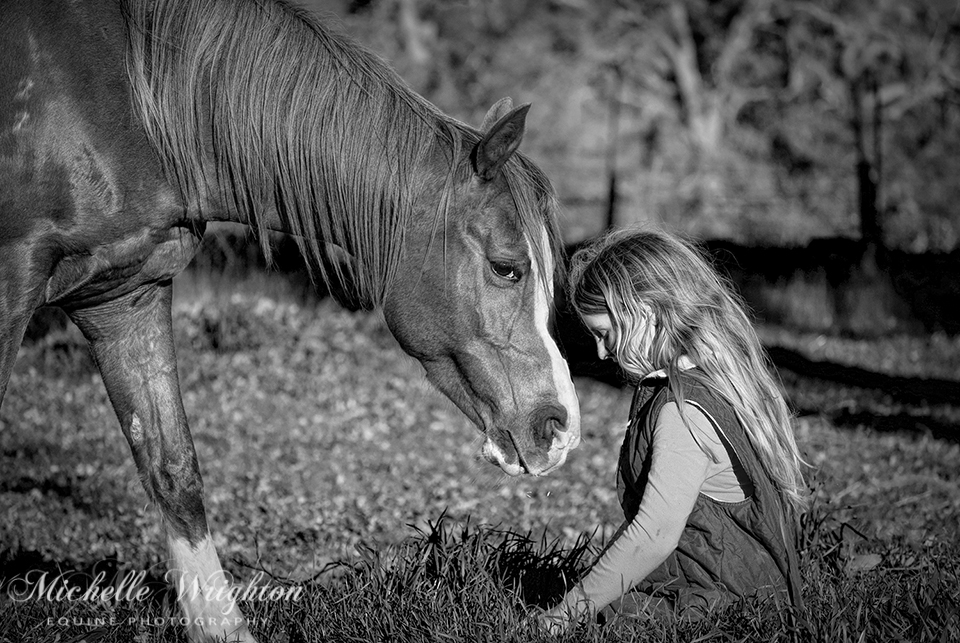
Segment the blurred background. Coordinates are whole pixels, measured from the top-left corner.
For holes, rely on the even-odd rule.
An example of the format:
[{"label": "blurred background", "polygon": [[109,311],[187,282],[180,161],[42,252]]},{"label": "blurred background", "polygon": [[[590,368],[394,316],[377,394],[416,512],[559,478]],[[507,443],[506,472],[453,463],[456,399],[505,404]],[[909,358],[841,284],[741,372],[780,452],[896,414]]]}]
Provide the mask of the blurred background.
[{"label": "blurred background", "polygon": [[704,241],[763,320],[810,329],[860,333],[960,331],[960,258],[960,4],[955,0],[479,0],[301,0],[306,8],[330,19],[388,61],[412,87],[453,117],[478,126],[487,108],[504,95],[532,105],[523,149],[545,169],[562,198],[564,241],[574,245],[614,225],[659,225]]},{"label": "blurred background", "polygon": [[[960,334],[960,0],[299,0],[299,4],[379,54],[416,90],[453,117],[476,126],[491,105],[504,96],[532,104],[522,149],[548,173],[562,200],[562,232],[569,251],[612,226],[661,226],[699,241],[742,294],[757,321],[799,331],[861,337]],[[292,240],[277,236],[273,267],[267,271],[258,246],[245,227],[210,226],[202,251],[179,283],[224,290],[273,272],[296,299],[314,300],[325,295],[310,282]],[[60,311],[41,310],[28,330],[27,341],[67,322]]]}]

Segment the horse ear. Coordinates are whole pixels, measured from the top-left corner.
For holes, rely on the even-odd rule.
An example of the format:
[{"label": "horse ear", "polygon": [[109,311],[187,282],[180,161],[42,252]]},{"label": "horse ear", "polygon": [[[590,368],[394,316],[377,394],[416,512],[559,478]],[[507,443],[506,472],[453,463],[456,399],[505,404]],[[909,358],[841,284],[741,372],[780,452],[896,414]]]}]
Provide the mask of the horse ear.
[{"label": "horse ear", "polygon": [[484,118],[480,127],[481,134],[487,133],[497,121],[513,109],[513,100],[509,97],[504,97],[497,102],[489,109]]},{"label": "horse ear", "polygon": [[503,165],[518,148],[524,132],[525,119],[531,104],[525,104],[511,110],[512,101],[506,97],[491,108],[484,120],[485,127],[499,112],[507,112],[497,118],[493,124],[481,130],[483,137],[476,147],[473,154],[475,170],[481,179],[490,180],[495,177]]}]

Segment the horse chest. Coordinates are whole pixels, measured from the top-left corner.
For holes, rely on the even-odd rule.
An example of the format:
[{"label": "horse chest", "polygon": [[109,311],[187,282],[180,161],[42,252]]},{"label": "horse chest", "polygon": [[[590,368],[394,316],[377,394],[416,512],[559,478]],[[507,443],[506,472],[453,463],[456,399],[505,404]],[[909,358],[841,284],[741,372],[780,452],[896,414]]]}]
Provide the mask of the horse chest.
[{"label": "horse chest", "polygon": [[69,307],[82,307],[114,299],[148,284],[172,279],[188,265],[200,244],[203,228],[183,224],[164,231],[141,231],[138,235],[124,238],[111,243],[98,246],[89,253],[66,256],[57,263],[46,285],[44,303]]}]

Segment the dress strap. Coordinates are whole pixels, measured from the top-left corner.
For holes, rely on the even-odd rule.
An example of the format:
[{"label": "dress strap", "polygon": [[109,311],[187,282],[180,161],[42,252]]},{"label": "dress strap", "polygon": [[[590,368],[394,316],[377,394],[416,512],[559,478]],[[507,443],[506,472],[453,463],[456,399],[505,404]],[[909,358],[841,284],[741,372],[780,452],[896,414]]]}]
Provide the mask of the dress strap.
[{"label": "dress strap", "polygon": [[655,395],[666,387],[667,381],[665,378],[646,378],[638,384],[634,393],[631,404],[629,414],[631,421],[643,407]]}]

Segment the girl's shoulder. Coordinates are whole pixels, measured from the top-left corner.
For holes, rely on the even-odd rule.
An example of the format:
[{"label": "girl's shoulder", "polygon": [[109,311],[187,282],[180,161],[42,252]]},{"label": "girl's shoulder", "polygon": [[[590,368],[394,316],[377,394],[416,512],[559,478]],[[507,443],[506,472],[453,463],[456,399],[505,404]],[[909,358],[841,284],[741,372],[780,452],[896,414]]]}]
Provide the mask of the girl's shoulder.
[{"label": "girl's shoulder", "polygon": [[[631,406],[631,416],[644,409],[655,411],[659,411],[662,406],[671,402],[677,402],[676,387],[671,385],[671,381],[665,377],[649,378],[641,382],[636,389]],[[691,400],[700,403],[715,397],[708,388],[697,378],[686,372],[680,372],[678,385],[681,390],[684,401]]]},{"label": "girl's shoulder", "polygon": [[[680,373],[679,386],[684,403],[692,403],[710,415],[718,419],[725,418],[734,412],[732,405],[701,378],[688,371]],[[667,386],[667,390],[664,396],[662,403],[678,401],[673,387]]]},{"label": "girl's shoulder", "polygon": [[672,400],[665,403],[652,423],[653,428],[652,437],[654,442],[669,445],[674,449],[698,450],[708,455],[713,462],[721,461],[725,448],[715,419],[704,409],[694,402],[686,401],[681,405]]},{"label": "girl's shoulder", "polygon": [[674,386],[665,378],[659,378],[652,382],[643,383],[639,386],[631,407],[630,417],[633,422],[642,421],[650,430],[666,405],[671,404],[677,409],[679,401],[676,388],[680,389],[679,395],[683,401],[685,412],[687,406],[691,406],[721,426],[736,421],[736,415],[732,406],[697,377],[689,372],[680,372],[678,386]]},{"label": "girl's shoulder", "polygon": [[637,385],[632,399],[629,414],[630,418],[635,419],[639,414],[647,412],[653,404],[658,403],[660,398],[666,389],[666,379],[658,379],[654,380],[644,380]]}]

